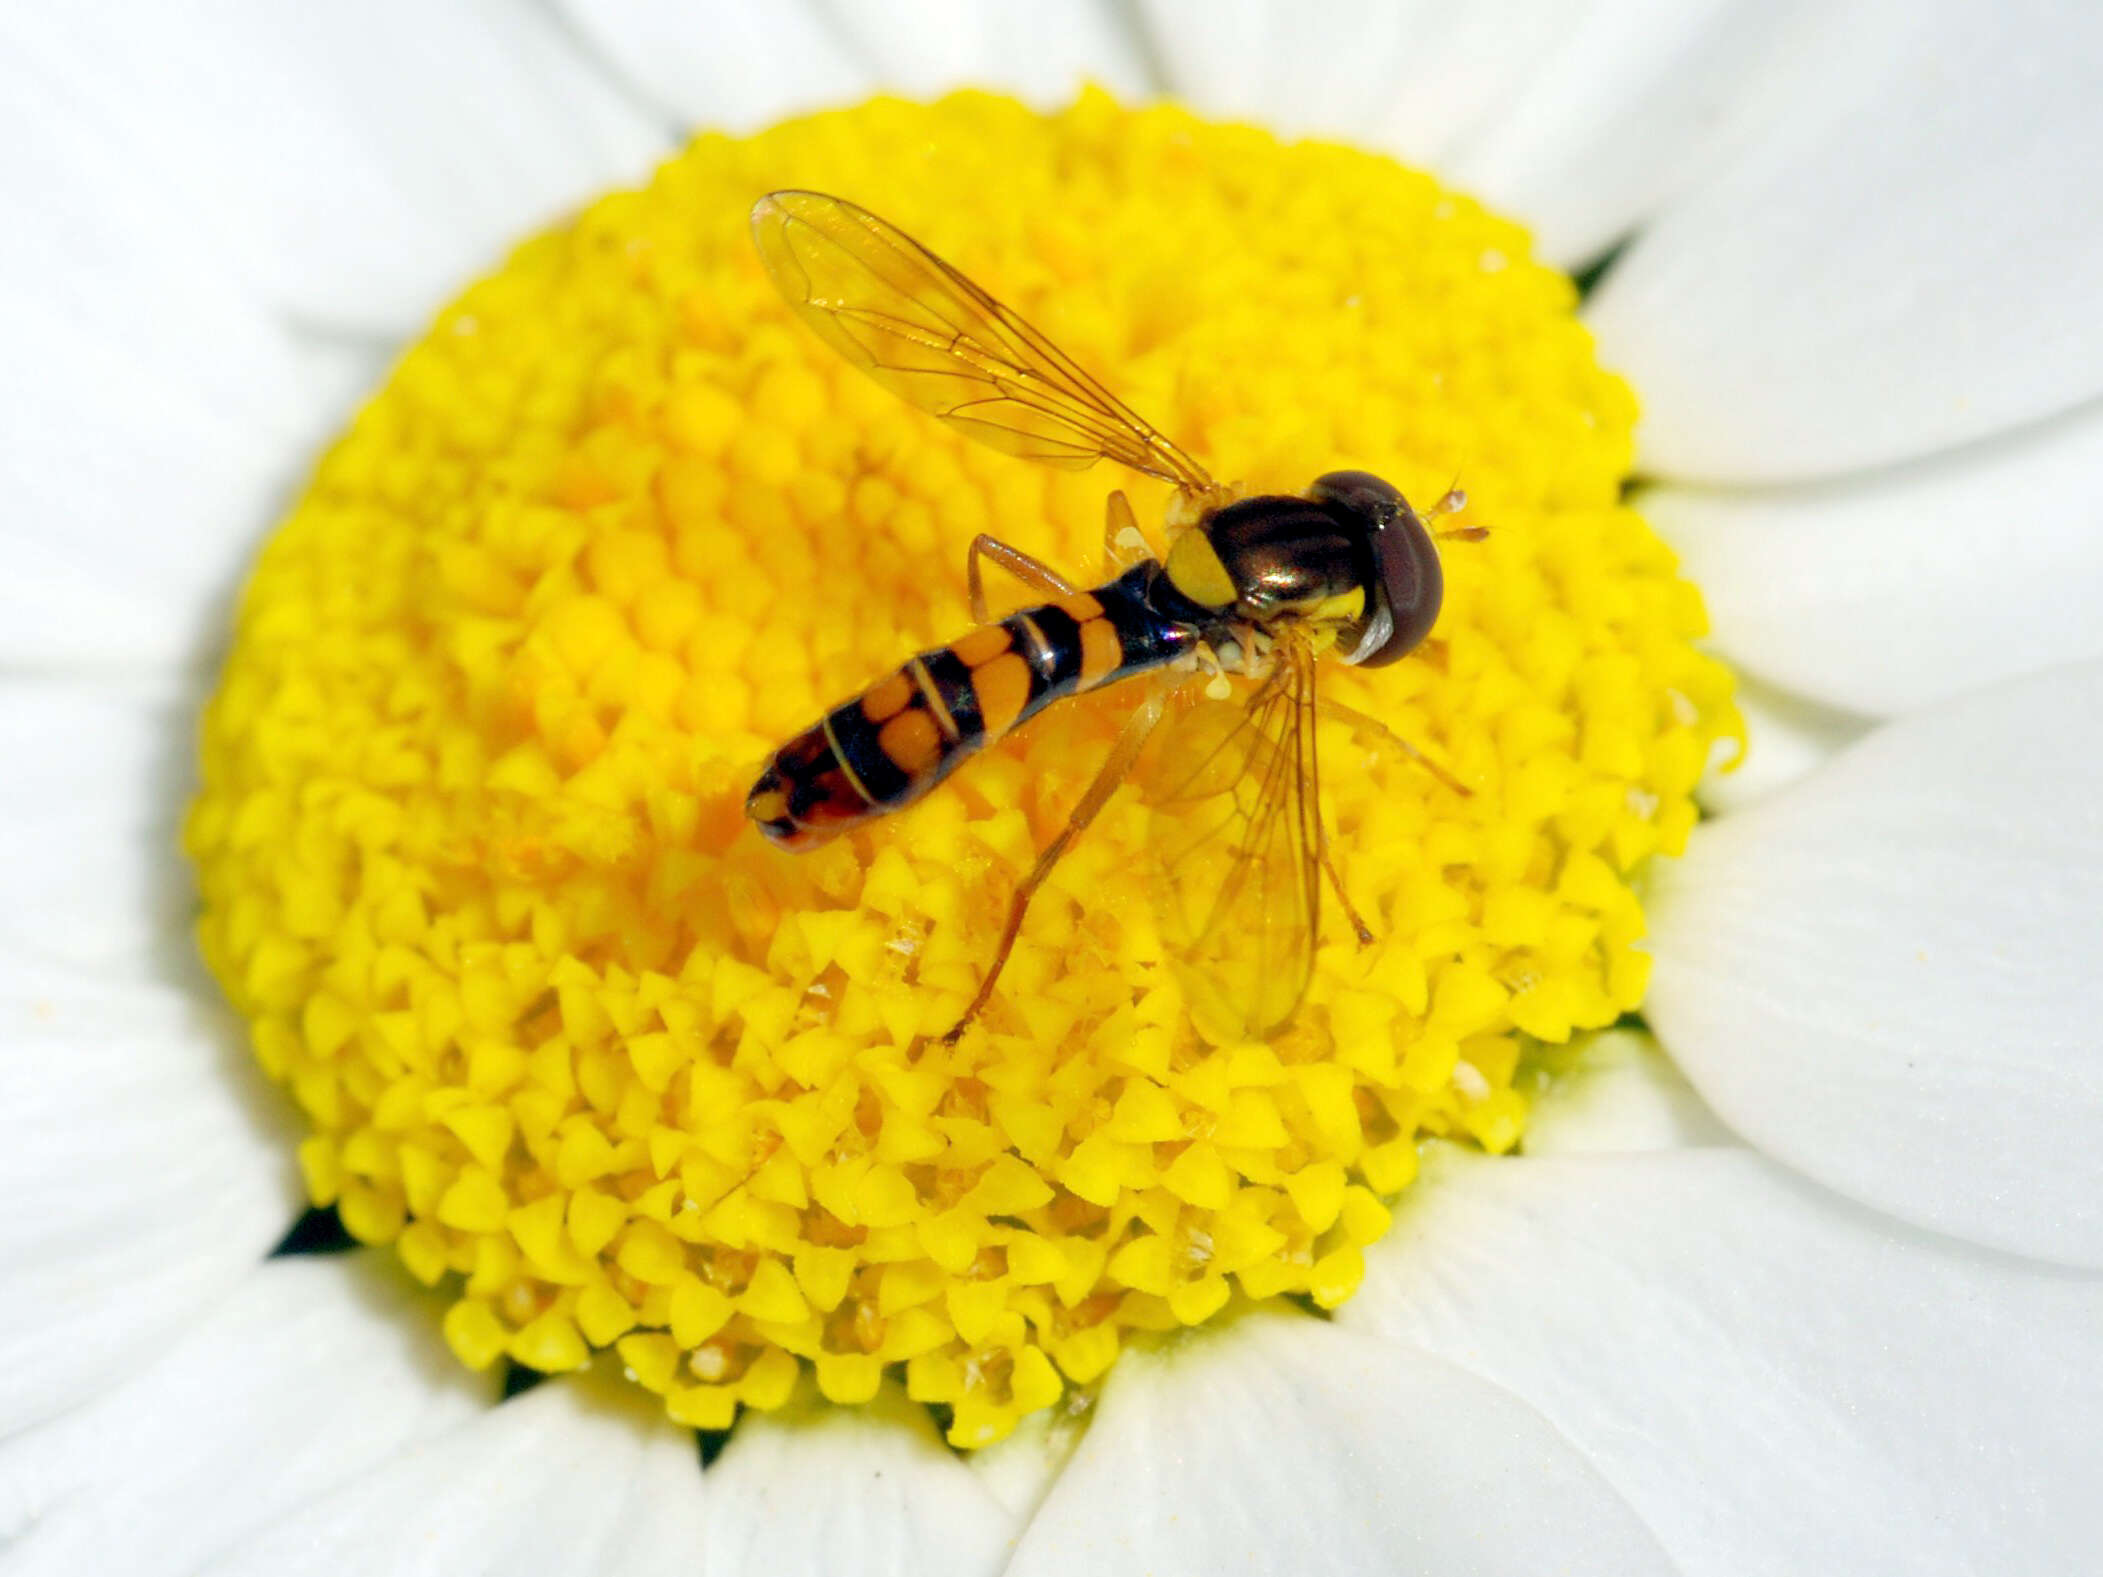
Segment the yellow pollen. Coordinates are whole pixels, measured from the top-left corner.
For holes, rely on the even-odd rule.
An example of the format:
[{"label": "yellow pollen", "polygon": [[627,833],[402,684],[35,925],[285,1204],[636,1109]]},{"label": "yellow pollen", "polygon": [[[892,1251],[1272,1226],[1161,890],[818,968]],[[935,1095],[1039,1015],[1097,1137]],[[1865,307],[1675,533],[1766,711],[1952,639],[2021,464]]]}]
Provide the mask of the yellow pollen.
[{"label": "yellow pollen", "polygon": [[[203,896],[202,949],[311,1131],[298,1152],[311,1198],[454,1297],[444,1331],[464,1362],[571,1369],[606,1351],[683,1423],[714,1428],[808,1388],[853,1403],[896,1375],[974,1448],[1106,1372],[1125,1342],[1265,1299],[1347,1300],[1428,1135],[1508,1151],[1522,1134],[1533,1051],[1611,1022],[1642,999],[1640,864],[1682,847],[1711,747],[1740,731],[1727,672],[1695,651],[1702,602],[1619,492],[1631,459],[1632,395],[1595,364],[1568,279],[1531,261],[1523,232],[1387,160],[1088,96],[1049,119],[993,96],[871,103],[740,140],[705,136],[655,174],[525,245],[447,308],[331,451],[255,568],[203,739],[203,788],[185,829]],[[1347,465],[1378,472],[1425,505],[1460,475],[1487,541],[1447,545],[1445,612],[1420,655],[1370,674],[1323,663],[1325,693],[1390,725],[1473,791],[1461,797],[1371,729],[1322,723],[1322,796],[1343,881],[1377,938],[1362,948],[1330,899],[1309,995],[1273,1043],[1210,1046],[1191,1029],[1142,878],[1146,806],[1120,794],[1039,896],[983,1024],[952,1048],[939,1043],[987,966],[1014,882],[1057,829],[1138,697],[1122,684],[1055,707],[913,809],[801,856],[765,844],[742,811],[760,761],[830,706],[967,627],[963,548],[986,529],[1088,583],[1101,565],[1105,492],[1121,485],[1156,538],[1166,490],[1124,474],[1055,472],[978,448],[876,388],[793,321],[751,254],[746,211],[781,186],[834,190],[894,220],[1009,302],[1219,475],[1280,492]]]}]

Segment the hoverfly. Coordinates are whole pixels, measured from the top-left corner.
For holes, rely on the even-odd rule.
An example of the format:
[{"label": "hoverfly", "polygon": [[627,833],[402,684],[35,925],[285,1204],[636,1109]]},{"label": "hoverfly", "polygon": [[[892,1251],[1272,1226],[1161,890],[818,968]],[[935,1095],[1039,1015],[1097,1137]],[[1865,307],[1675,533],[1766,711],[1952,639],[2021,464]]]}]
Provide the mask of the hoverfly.
[{"label": "hoverfly", "polygon": [[[1110,494],[1105,539],[1115,578],[1086,590],[1014,547],[982,533],[967,550],[967,579],[975,628],[952,643],[914,656],[778,749],[748,794],[746,813],[775,845],[799,851],[920,799],[967,759],[1059,699],[1148,674],[1152,682],[1066,823],[1015,890],[999,944],[974,997],[944,1039],[952,1044],[989,1003],[1033,895],[1133,768],[1150,735],[1173,716],[1149,843],[1160,860],[1163,936],[1183,974],[1194,1017],[1216,1040],[1261,1036],[1289,1019],[1311,979],[1324,870],[1362,943],[1370,939],[1328,854],[1320,813],[1315,737],[1317,656],[1328,650],[1358,668],[1393,664],[1428,637],[1440,609],[1444,578],[1428,522],[1464,507],[1457,490],[1420,516],[1391,484],[1359,470],[1322,474],[1300,495],[1242,496],[1139,417],[1023,319],[892,225],[841,197],[780,190],[754,205],[751,228],[765,269],[797,315],[823,340],[886,389],[975,439],[1011,455],[1076,470],[1105,457],[1174,486],[1166,554],[1150,553],[1123,493]],[[989,621],[982,567],[988,560],[1050,600]],[[1468,791],[1371,717],[1323,701],[1320,708],[1381,732],[1461,795]],[[1239,708],[1221,706],[1229,674],[1251,682]]]}]

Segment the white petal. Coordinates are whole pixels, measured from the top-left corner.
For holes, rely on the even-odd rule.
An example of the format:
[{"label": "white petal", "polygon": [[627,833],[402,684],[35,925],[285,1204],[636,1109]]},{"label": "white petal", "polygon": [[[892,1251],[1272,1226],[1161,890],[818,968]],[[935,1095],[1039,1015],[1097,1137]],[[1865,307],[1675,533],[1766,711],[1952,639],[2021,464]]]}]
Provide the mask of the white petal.
[{"label": "white petal", "polygon": [[[1441,173],[1464,189],[1528,223],[1541,256],[1569,265],[1592,259],[1758,134],[1802,90],[1808,73],[1852,69],[1828,38],[1838,27],[1836,8],[1804,0],[1589,0],[1568,8],[1576,18],[1572,29],[1466,142],[1455,148]],[[1409,93],[1420,86],[1412,69]]]},{"label": "white petal", "polygon": [[1336,1317],[1345,1329],[1425,1349],[1523,1397],[1634,1506],[1684,1577],[1799,1577],[1808,1570],[1868,1577],[1967,1577],[1974,1573],[2088,1573],[2102,1529],[2093,1482],[2103,1454],[2103,1372],[2093,1360],[2103,1323],[2103,1282],[1967,1248],[1867,1216],[1740,1150],[1493,1161],[1449,1152],[1432,1159],[1389,1240],[1370,1252],[1367,1285]]},{"label": "white petal", "polygon": [[12,976],[38,976],[52,969],[76,971],[87,978],[186,985],[202,980],[188,928],[196,900],[179,848],[179,828],[193,776],[194,703],[174,698],[171,687],[106,686],[58,681],[0,680],[0,758],[9,764],[0,781],[0,868],[8,873],[0,894],[0,990]]},{"label": "white petal", "polygon": [[0,1263],[6,1266],[8,1296],[0,1304],[0,1436],[52,1415],[140,1362],[254,1268],[297,1212],[288,1138],[276,1132],[232,1026],[175,990],[88,982],[52,971],[39,978],[8,970],[0,996],[0,1151]]},{"label": "white petal", "polygon": [[0,36],[0,56],[15,55],[71,89],[128,144],[129,156],[191,205],[186,233],[221,266],[237,268],[279,306],[314,324],[400,334],[525,233],[609,184],[638,179],[669,142],[665,129],[619,94],[556,24],[537,8],[491,0],[432,6],[413,0],[316,0],[295,7],[254,0],[180,9],[97,0],[59,10],[15,11]]},{"label": "white petal", "polygon": [[1748,740],[1744,757],[1733,770],[1712,769],[1696,790],[1702,808],[1711,815],[1730,814],[1762,800],[1809,773],[1875,727],[1874,721],[1819,705],[1751,679],[1741,679],[1735,698],[1747,725]]},{"label": "white petal", "polygon": [[290,1162],[293,1129],[275,1100],[263,1095],[238,1029],[219,1009],[187,932],[193,893],[175,844],[192,746],[190,709],[159,690],[20,681],[0,686],[0,752],[12,765],[0,789],[0,1014],[10,1055],[0,1066],[0,1186],[12,1202],[0,1220],[0,1254],[17,1292],[0,1313],[0,1431],[49,1415],[125,1371],[261,1260],[299,1208]]},{"label": "white petal", "polygon": [[1553,0],[1494,0],[1468,5],[1361,0],[1287,6],[1272,0],[1141,0],[1141,10],[1172,92],[1203,112],[1225,118],[1251,118],[1280,133],[1340,136],[1418,163],[1435,164],[1481,126],[1493,123],[1513,92],[1576,27],[1577,10]]},{"label": "white petal", "polygon": [[2048,0],[1953,0],[1936,6],[1868,8],[1847,76],[1802,96],[1765,139],[1647,230],[1610,273],[1587,310],[1606,362],[1629,374],[1644,402],[1640,461],[1652,473],[1715,482],[1803,480],[1908,458],[2051,416],[2103,391],[2103,314],[2094,311],[2094,281],[2103,270],[2103,206],[2093,201],[2093,172],[2103,161],[2103,120],[2093,91],[2103,64],[2103,9]]},{"label": "white petal", "polygon": [[487,1382],[474,1380],[443,1348],[433,1299],[411,1293],[397,1268],[364,1254],[269,1261],[167,1346],[151,1365],[63,1418],[0,1443],[0,1484],[6,1491],[7,1570],[11,1576],[187,1572],[241,1536],[391,1457],[411,1443],[461,1423],[487,1408]]},{"label": "white petal", "polygon": [[52,13],[14,11],[0,22],[0,183],[9,216],[9,242],[0,252],[0,430],[0,480],[9,504],[0,523],[0,663],[31,671],[86,664],[160,666],[193,659],[211,615],[324,428],[346,405],[341,354],[304,353],[198,239],[195,206],[107,126],[88,93],[103,83],[91,61],[76,81],[10,49],[18,28],[65,24]]},{"label": "white petal", "polygon": [[964,1462],[990,1495],[1009,1513],[1018,1527],[1027,1522],[1041,1505],[1086,1432],[1086,1417],[1066,1405],[1026,1416],[1007,1439],[965,1455]]},{"label": "white petal", "polygon": [[1750,492],[1660,487],[1643,494],[1643,511],[1680,554],[1685,572],[1703,589],[1718,645],[1729,658],[1766,679],[1834,705],[1875,714],[1896,714],[2018,674],[2103,653],[2103,408],[2005,439],[1845,484]]},{"label": "white petal", "polygon": [[893,1395],[884,1404],[861,1408],[822,1408],[788,1415],[743,1417],[722,1455],[708,1468],[709,1532],[704,1572],[710,1577],[743,1577],[746,1573],[821,1574],[852,1572],[859,1577],[960,1577],[1000,1572],[1020,1521],[1000,1506],[936,1436],[924,1411]]},{"label": "white petal", "polygon": [[827,6],[857,56],[872,63],[884,88],[927,97],[960,86],[999,88],[1039,107],[1054,107],[1072,98],[1084,82],[1098,82],[1128,98],[1142,96],[1150,85],[1137,37],[1116,20],[1113,8],[1083,0],[1035,0],[1029,5],[988,6],[965,0],[834,0]]},{"label": "white petal", "polygon": [[219,1577],[359,1577],[575,1577],[588,1572],[623,1577],[684,1577],[697,1567],[705,1544],[704,1494],[693,1436],[575,1379],[547,1383],[405,1453],[279,1521],[203,1569]]},{"label": "white petal", "polygon": [[1364,0],[1286,6],[1271,0],[1142,0],[1154,49],[1175,92],[1209,113],[1255,118],[1283,132],[1334,135],[1423,165],[1529,224],[1542,256],[1570,265],[1589,260],[1729,153],[1743,146],[1775,112],[1783,87],[1802,87],[1806,61],[1824,65],[1820,36],[1832,28],[1831,9],[1801,0],[1504,0],[1482,5]]},{"label": "white petal", "polygon": [[2103,822],[2095,787],[2103,778],[2103,664],[2056,670],[1887,726],[1779,796],[1697,829],[1683,858],[1658,866],[1649,903],[1656,963],[1645,1014],[1667,1049],[1725,1121],[1760,1148],[1848,1195],[1902,1218],[2002,1248],[2074,1264],[2103,1265],[2103,973]]},{"label": "white petal", "polygon": [[1593,1038],[1569,1070],[1561,1074],[1533,1104],[1524,1133],[1524,1152],[1529,1156],[1639,1151],[1730,1145],[1736,1141],[1649,1035],[1635,1031],[1607,1031]]},{"label": "white petal", "polygon": [[1265,1314],[1180,1343],[1163,1353],[1125,1355],[1107,1382],[1090,1432],[1022,1540],[1010,1577],[1103,1573],[1193,1574],[1322,1572],[1468,1577],[1475,1573],[1667,1574],[1673,1571],[1631,1510],[1541,1416],[1519,1399],[1443,1360],[1300,1316]]},{"label": "white petal", "polygon": [[703,17],[688,0],[555,0],[577,29],[672,121],[699,128],[749,132],[786,117],[859,99],[876,90],[877,77],[823,14],[807,3],[762,4],[739,0],[711,5]]}]

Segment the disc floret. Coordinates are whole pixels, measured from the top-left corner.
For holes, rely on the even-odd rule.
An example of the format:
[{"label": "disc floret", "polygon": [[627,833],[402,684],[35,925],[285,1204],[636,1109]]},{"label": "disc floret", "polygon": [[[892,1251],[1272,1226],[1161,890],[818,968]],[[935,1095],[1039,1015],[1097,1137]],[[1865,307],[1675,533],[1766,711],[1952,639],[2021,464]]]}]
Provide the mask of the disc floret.
[{"label": "disc floret", "polygon": [[[1385,160],[1087,97],[1057,117],[971,94],[922,108],[883,100],[739,141],[712,137],[519,251],[445,311],[330,453],[256,568],[204,736],[204,787],[189,820],[206,956],[312,1130],[299,1151],[310,1197],[453,1297],[445,1333],[464,1361],[565,1371],[608,1352],[683,1422],[712,1429],[809,1388],[854,1403],[895,1375],[972,1447],[1105,1373],[1125,1343],[1287,1295],[1332,1308],[1350,1296],[1429,1135],[1509,1150],[1524,1129],[1528,1051],[1611,1022],[1642,998],[1640,864],[1683,843],[1711,746],[1738,729],[1726,673],[1696,651],[1701,602],[1620,495],[1634,402],[1594,361],[1566,279],[1531,262],[1519,231]],[[1377,937],[1361,948],[1332,913],[1306,1003],[1274,1041],[1213,1046],[1191,1031],[1141,879],[1147,814],[1138,792],[1112,803],[1039,900],[981,1030],[939,1043],[975,985],[1013,882],[1058,825],[1129,707],[1111,690],[1058,708],[908,813],[797,858],[764,847],[741,814],[755,760],[848,689],[962,627],[962,544],[993,525],[1037,557],[1087,574],[1100,560],[1105,481],[982,453],[868,385],[795,327],[747,252],[742,218],[755,193],[787,185],[850,192],[942,248],[1220,469],[1282,491],[1320,470],[1363,465],[1435,500],[1460,468],[1487,541],[1449,555],[1445,614],[1423,654],[1375,674],[1324,673],[1329,692],[1421,745],[1472,792],[1457,796],[1374,732],[1323,723],[1323,793],[1346,883]],[[1161,519],[1162,492],[1138,487],[1140,519]]]}]

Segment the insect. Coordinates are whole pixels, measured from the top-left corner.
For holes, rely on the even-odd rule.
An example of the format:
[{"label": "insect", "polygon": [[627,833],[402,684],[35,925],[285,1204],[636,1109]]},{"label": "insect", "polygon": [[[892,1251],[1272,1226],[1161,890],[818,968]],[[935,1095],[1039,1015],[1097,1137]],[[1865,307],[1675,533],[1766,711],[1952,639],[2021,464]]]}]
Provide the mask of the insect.
[{"label": "insect", "polygon": [[[1374,719],[1316,698],[1316,658],[1326,652],[1363,669],[1394,664],[1428,637],[1440,610],[1444,578],[1429,522],[1465,506],[1457,490],[1420,516],[1391,484],[1360,470],[1322,474],[1300,495],[1254,495],[1223,485],[1012,311],[886,221],[839,197],[781,190],[755,204],[751,229],[766,271],[806,326],[886,389],[983,443],[1012,455],[1077,470],[1105,457],[1174,486],[1166,554],[1151,552],[1121,491],[1109,495],[1105,542],[1115,577],[1086,590],[1014,547],[982,533],[967,550],[967,579],[975,628],[948,645],[917,654],[780,747],[751,789],[745,809],[767,839],[798,851],[919,800],[970,757],[1060,699],[1148,675],[1134,711],[1067,821],[1014,891],[1002,936],[975,995],[944,1039],[952,1044],[989,1004],[1034,893],[1128,775],[1165,719],[1149,843],[1159,862],[1162,929],[1199,1028],[1218,1041],[1265,1034],[1290,1018],[1311,978],[1324,871],[1362,943],[1372,935],[1350,904],[1322,830],[1314,722],[1319,708],[1386,736],[1460,794],[1468,791]],[[989,621],[982,576],[990,561],[1048,600]],[[1231,675],[1249,682],[1239,706],[1226,703]]]}]

